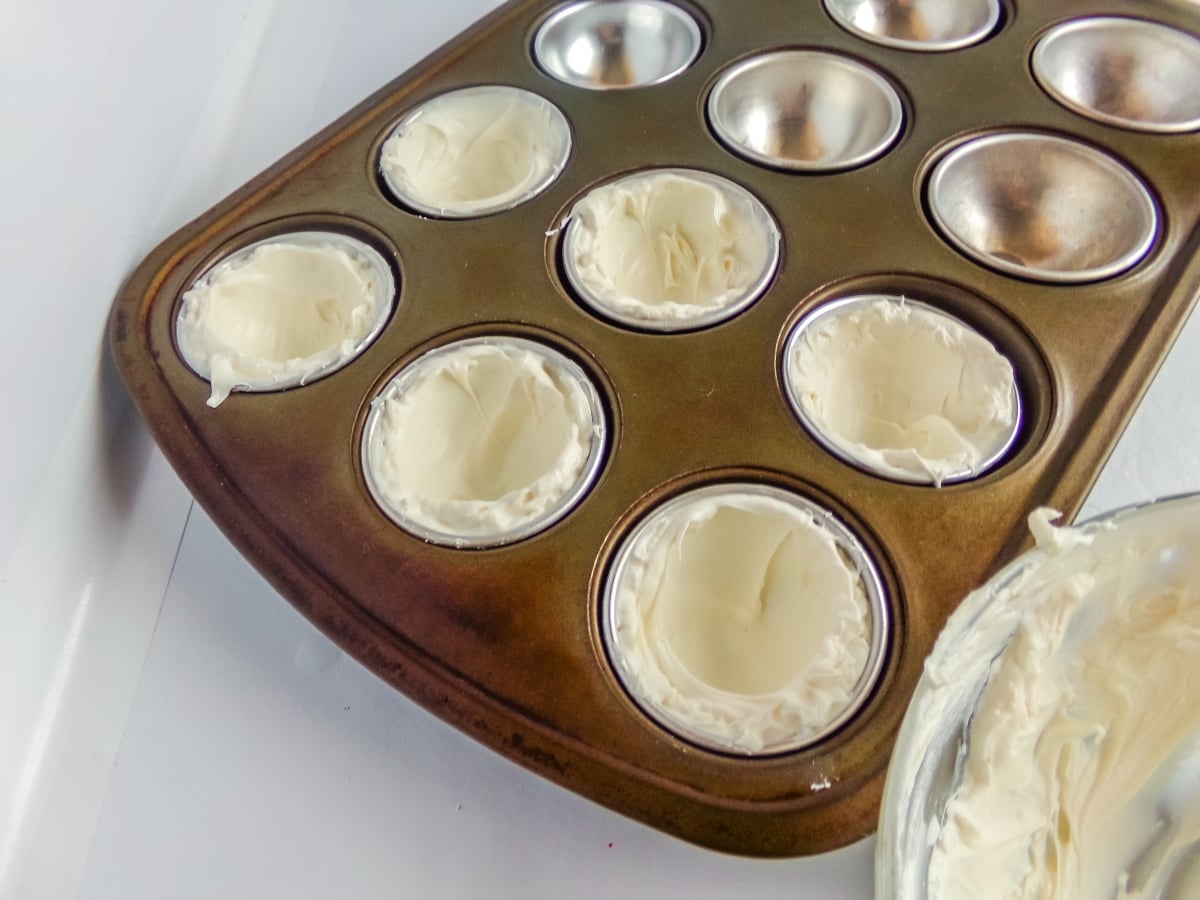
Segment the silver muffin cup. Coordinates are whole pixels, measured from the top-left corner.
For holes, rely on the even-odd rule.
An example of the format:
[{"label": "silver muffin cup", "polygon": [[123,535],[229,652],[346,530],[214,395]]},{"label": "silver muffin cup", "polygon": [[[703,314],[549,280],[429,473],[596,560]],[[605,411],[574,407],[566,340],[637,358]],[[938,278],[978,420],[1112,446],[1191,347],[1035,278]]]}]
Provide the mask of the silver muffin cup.
[{"label": "silver muffin cup", "polygon": [[[757,301],[774,277],[781,254],[782,231],[767,208],[751,191],[721,176],[697,169],[661,168],[633,172],[593,188],[573,205],[560,246],[564,277],[582,303],[600,316],[629,327],[654,332],[681,332],[708,327],[735,317]],[[716,295],[705,294],[679,303],[651,300],[640,292],[642,286],[625,283],[636,274],[656,265],[667,266],[662,257],[664,243],[680,241],[691,264],[736,272],[739,283]],[[645,196],[639,202],[621,203],[615,207],[646,218],[635,227],[622,228],[634,219],[606,224],[592,220],[591,211],[609,204],[617,194]],[[714,242],[728,241],[729,221],[739,219],[742,227],[730,245],[722,248],[729,258],[709,258],[698,245],[705,226],[722,236]],[[654,197],[668,197],[672,191],[683,192],[693,198],[673,213],[665,200],[662,215],[654,212]],[[746,267],[735,267],[729,259],[740,259]],[[646,267],[629,262],[639,257]]]},{"label": "silver muffin cup", "polygon": [[1093,17],[1067,21],[1052,28],[1036,43],[1031,60],[1034,76],[1050,96],[1065,107],[1094,120],[1139,131],[1173,133],[1200,130],[1200,39],[1165,25],[1139,19],[1116,17]]},{"label": "silver muffin cup", "polygon": [[[376,248],[364,240],[336,231],[303,230],[283,233],[256,241],[221,258],[201,274],[182,295],[174,324],[175,342],[181,357],[191,370],[206,380],[213,381],[212,351],[239,356],[250,368],[236,380],[233,390],[254,393],[277,391],[309,384],[331,375],[350,363],[375,341],[390,318],[397,300],[397,287],[392,268]],[[197,332],[195,325],[200,320],[199,298],[213,285],[238,276],[238,271],[253,263],[260,250],[288,245],[318,252],[326,250],[345,255],[365,270],[366,287],[375,302],[373,314],[347,349],[340,342],[319,349],[303,360],[263,359],[241,356],[234,347],[215,335],[206,336]],[[281,316],[275,318],[255,322],[255,332],[286,331],[291,322]],[[270,286],[263,276],[256,281],[265,289]],[[253,310],[246,308],[241,316],[253,316]],[[214,396],[211,406],[224,400]]]},{"label": "silver muffin cup", "polygon": [[551,14],[537,30],[533,44],[533,58],[543,70],[558,80],[577,87],[594,90],[617,90],[655,85],[674,78],[692,65],[702,48],[703,36],[697,21],[683,8],[663,0],[620,0],[613,2],[584,0],[562,6]]},{"label": "silver muffin cup", "polygon": [[935,163],[926,186],[927,207],[938,229],[956,248],[979,263],[1011,275],[1044,282],[1077,283],[1109,279],[1133,267],[1147,255],[1159,232],[1159,210],[1148,189],[1132,171],[1113,157],[1081,141],[1035,132],[1001,132],[964,141],[943,154]]},{"label": "silver muffin cup", "polygon": [[[793,491],[772,485],[752,482],[723,482],[692,489],[657,505],[625,535],[617,549],[603,586],[599,611],[603,644],[615,676],[634,704],[654,723],[677,737],[704,749],[741,756],[767,756],[791,752],[819,743],[851,721],[867,702],[882,670],[887,653],[891,627],[883,580],[870,554],[854,533],[827,508]],[[663,522],[700,504],[728,502],[736,508],[739,498],[776,504],[807,521],[833,542],[838,562],[854,580],[866,603],[865,639],[869,647],[864,664],[845,700],[823,723],[802,723],[797,732],[777,727],[787,717],[774,694],[744,696],[751,703],[768,697],[776,732],[759,748],[748,750],[744,741],[724,733],[710,721],[698,721],[681,710],[678,700],[689,701],[687,686],[667,691],[673,699],[666,702],[651,695],[634,661],[637,638],[622,626],[621,597],[638,578],[634,570],[644,565],[645,557],[661,539]],[[719,643],[720,635],[710,636]]]},{"label": "silver muffin cup", "polygon": [[838,54],[809,50],[780,50],[752,56],[731,66],[718,79],[707,100],[708,119],[715,134],[731,151],[760,165],[797,171],[834,171],[862,165],[884,154],[897,139],[903,124],[903,108],[897,91],[880,73],[860,62]]},{"label": "silver muffin cup", "polygon": [[534,199],[551,185],[565,169],[574,144],[571,128],[563,112],[548,99],[524,89],[503,85],[481,85],[451,91],[431,98],[406,113],[393,127],[379,149],[378,168],[385,188],[399,204],[415,212],[436,218],[459,219],[480,217],[507,210]]},{"label": "silver muffin cup", "polygon": [[[945,333],[945,329],[959,329],[993,349],[991,342],[961,320],[927,303],[892,294],[864,294],[845,297],[821,305],[800,319],[792,329],[784,345],[782,361],[782,378],[786,397],[794,413],[807,432],[830,453],[852,466],[883,478],[904,483],[942,486],[972,480],[985,474],[1004,460],[1019,438],[1023,422],[1023,404],[1013,371],[1010,392],[1011,423],[1005,430],[996,429],[980,458],[972,465],[964,465],[936,476],[928,471],[888,464],[881,447],[866,447],[861,441],[834,430],[811,411],[804,398],[806,385],[798,382],[794,364],[804,345],[821,325],[841,317],[853,316],[878,304],[919,311],[921,323],[938,344],[935,332]],[[906,389],[933,398],[926,409],[909,399],[907,414],[915,422],[933,415],[953,415],[947,409],[952,405],[935,382],[924,383],[918,374],[893,370],[877,373],[878,381],[864,383],[864,395],[874,398],[884,397]],[[875,364],[886,357],[864,344],[859,349]],[[955,370],[956,381],[949,387],[961,390],[964,368]],[[853,364],[855,356],[851,353],[839,355],[838,361]],[[981,402],[964,404],[972,412],[980,407]],[[886,449],[893,452],[904,448],[893,447]]]},{"label": "silver muffin cup", "polygon": [[[604,406],[597,388],[581,366],[557,350],[536,340],[498,335],[462,339],[432,349],[405,366],[383,388],[371,403],[361,440],[360,460],[367,489],[383,513],[402,529],[430,543],[462,549],[498,547],[529,538],[557,523],[577,506],[597,480],[607,452],[608,429]],[[460,445],[454,440],[443,437],[454,426],[448,406],[443,407],[443,421],[420,433],[388,432],[389,404],[410,401],[431,378],[438,378],[455,357],[488,350],[516,353],[536,361],[539,370],[533,377],[533,383],[552,386],[561,396],[580,391],[586,411],[578,437],[587,442],[586,454],[573,478],[565,484],[549,486],[549,492],[540,496],[541,478],[514,488],[509,494],[537,507],[527,513],[492,515],[493,504],[506,498],[435,496],[431,487],[422,482],[417,493],[406,496],[397,489],[395,480],[382,474],[386,456],[400,445],[426,448],[441,438],[452,452]],[[448,499],[458,507],[446,517],[428,514],[428,501],[443,503]],[[497,450],[512,459],[530,451],[529,446],[505,446],[500,435]],[[501,433],[500,425],[485,421],[486,430]],[[477,398],[471,401],[480,417],[486,418]],[[465,378],[459,383],[464,391],[471,390]],[[445,473],[446,465],[438,461],[437,466]],[[504,417],[511,426],[513,416]]]},{"label": "silver muffin cup", "polygon": [[994,31],[1001,17],[1000,0],[823,0],[827,11],[840,25],[863,39],[882,45],[906,50],[932,52],[956,50],[981,42]]}]

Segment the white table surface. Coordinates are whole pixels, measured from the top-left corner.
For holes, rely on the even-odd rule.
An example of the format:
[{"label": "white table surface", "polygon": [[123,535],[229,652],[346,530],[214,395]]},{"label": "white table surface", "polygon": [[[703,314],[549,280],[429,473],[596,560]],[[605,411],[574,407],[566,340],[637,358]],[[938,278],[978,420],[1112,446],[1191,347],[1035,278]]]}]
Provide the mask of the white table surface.
[{"label": "white table surface", "polygon": [[[107,310],[123,278],[153,245],[495,5],[492,0],[429,4],[408,0],[222,0],[178,5],[147,0],[0,2],[0,244],[6,277],[0,303],[0,676],[0,898],[499,897],[802,897],[861,900],[872,897],[872,840],[815,858],[765,863],[701,850],[622,818],[524,771],[443,724],[376,680],[321,636],[251,570],[192,501],[156,450],[101,351]],[[1093,492],[1085,513],[1200,487],[1200,320],[1190,322]]]}]

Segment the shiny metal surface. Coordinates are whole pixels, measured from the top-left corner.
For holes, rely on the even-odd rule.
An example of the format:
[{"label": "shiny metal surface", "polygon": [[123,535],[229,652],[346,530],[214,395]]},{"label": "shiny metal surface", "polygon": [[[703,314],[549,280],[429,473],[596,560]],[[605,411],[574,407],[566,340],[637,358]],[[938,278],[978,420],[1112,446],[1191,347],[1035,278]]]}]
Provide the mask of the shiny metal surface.
[{"label": "shiny metal surface", "polygon": [[953,148],[935,164],[927,186],[927,206],[937,226],[950,242],[975,261],[1011,275],[1046,282],[1080,283],[1113,277],[1136,265],[1152,247],[1160,228],[1157,204],[1139,178],[1113,157],[1081,142],[1039,133],[1003,132],[969,140]]},{"label": "shiny metal surface", "polygon": [[703,45],[703,35],[696,20],[681,7],[661,0],[631,0],[627,2],[600,2],[587,0],[566,5],[555,12],[538,28],[533,45],[534,60],[551,76],[574,86],[596,90],[636,88],[660,83],[680,74],[694,62]]},{"label": "shiny metal surface", "polygon": [[903,125],[903,109],[897,91],[880,73],[856,60],[832,53],[804,50],[786,50],[757,55],[731,66],[719,79],[707,99],[708,120],[719,139],[734,152],[761,165],[800,171],[829,171],[860,166],[884,154],[895,141]]},{"label": "shiny metal surface", "polygon": [[691,726],[675,715],[673,711],[640,695],[635,672],[631,669],[617,624],[615,595],[626,576],[630,563],[646,551],[644,538],[651,537],[664,518],[690,505],[724,496],[751,495],[769,498],[788,505],[811,517],[815,525],[828,533],[847,562],[858,573],[870,614],[870,646],[866,664],[844,709],[819,732],[805,739],[783,741],[765,746],[756,756],[776,755],[816,745],[853,719],[866,702],[880,675],[888,648],[891,626],[883,581],[872,557],[854,533],[829,510],[807,498],[772,484],[725,482],[702,486],[666,500],[641,519],[622,540],[605,581],[600,611],[602,635],[609,662],[623,687],[642,712],[667,731],[705,749],[739,755],[745,753],[710,731]]},{"label": "shiny metal surface", "polygon": [[1040,39],[1032,54],[1033,73],[1045,91],[1063,106],[1097,121],[1142,131],[1171,133],[1200,130],[1200,39],[1168,26],[1144,20],[1120,17],[1096,17],[1073,20],[1055,26]]},{"label": "shiny metal surface", "polygon": [[916,51],[945,51],[959,49],[983,41],[997,27],[1001,12],[998,0],[823,0],[827,11],[844,28],[867,40],[887,46]]},{"label": "shiny metal surface", "polygon": [[[793,383],[791,362],[799,351],[798,346],[808,329],[826,317],[845,315],[862,306],[881,301],[917,307],[972,331],[977,329],[937,307],[906,296],[885,294],[865,294],[845,297],[822,305],[803,317],[792,329],[783,351],[782,370],[786,399],[805,430],[829,452],[851,465],[890,480],[918,484],[935,484],[932,477],[905,476],[897,472],[882,470],[870,461],[850,452],[815,422],[800,401],[798,387]],[[973,469],[965,469],[942,477],[940,485],[949,485],[980,477],[1001,462],[1013,447],[1021,432],[1023,421],[1023,404],[1020,391],[1014,383],[1012,394],[1015,412],[1013,424],[1004,441],[996,447]],[[894,382],[897,388],[903,387],[904,380],[898,375]],[[878,385],[878,390],[886,392],[891,384]]]}]

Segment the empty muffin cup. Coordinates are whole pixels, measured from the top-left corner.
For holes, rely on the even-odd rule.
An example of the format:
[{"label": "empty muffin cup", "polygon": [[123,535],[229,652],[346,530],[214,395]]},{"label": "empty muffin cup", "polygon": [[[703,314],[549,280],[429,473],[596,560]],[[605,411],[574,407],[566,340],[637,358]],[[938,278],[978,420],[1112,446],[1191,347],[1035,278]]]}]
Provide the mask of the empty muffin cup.
[{"label": "empty muffin cup", "polygon": [[927,185],[927,206],[937,227],[956,248],[978,262],[1005,273],[1043,282],[1073,283],[1094,281],[1116,276],[1137,264],[1153,246],[1159,227],[1158,209],[1146,186],[1123,164],[1095,147],[1070,139],[1040,133],[1002,132],[968,140],[943,155],[934,166]]},{"label": "empty muffin cup", "polygon": [[586,0],[565,5],[550,15],[538,29],[534,38],[533,53],[536,62],[551,76],[573,86],[596,90],[627,89],[662,83],[683,72],[694,62],[702,47],[702,33],[695,19],[681,7],[661,0],[630,0],[626,2],[602,2]]},{"label": "empty muffin cup", "polygon": [[783,50],[753,56],[732,66],[718,79],[707,100],[708,119],[715,134],[731,151],[760,165],[799,171],[830,171],[860,166],[884,154],[896,140],[903,123],[903,109],[897,92],[882,75],[862,63],[836,54],[807,50]]},{"label": "empty muffin cup", "polygon": [[571,128],[562,112],[551,101],[523,89],[498,85],[486,85],[457,90],[429,99],[405,115],[387,137],[380,150],[379,170],[389,191],[399,203],[419,213],[442,218],[471,218],[509,209],[530,200],[548,187],[564,169],[572,148]]},{"label": "empty muffin cup", "polygon": [[781,236],[779,228],[763,204],[747,190],[721,176],[690,169],[655,169],[632,174],[590,190],[570,211],[562,247],[563,268],[568,282],[585,304],[600,315],[631,327],[660,332],[679,331],[705,327],[733,317],[754,302],[764,292],[778,265]]},{"label": "empty muffin cup", "polygon": [[430,542],[457,547],[487,547],[511,543],[533,535],[563,518],[591,487],[603,462],[607,428],[599,393],[582,368],[561,353],[533,340],[500,336],[465,339],[429,351],[402,369],[371,403],[362,441],[362,467],[369,491],[384,513],[403,529]]},{"label": "empty muffin cup", "polygon": [[860,37],[878,44],[907,50],[933,52],[960,49],[981,42],[991,34],[1000,20],[1001,10],[999,0],[823,0],[827,11],[841,26]]},{"label": "empty muffin cup", "polygon": [[697,488],[659,505],[634,527],[617,550],[605,584],[601,605],[602,633],[614,672],[635,703],[654,721],[679,737],[708,749],[739,754],[769,754],[794,750],[822,740],[851,718],[867,699],[882,666],[888,627],[883,590],[876,568],[854,534],[824,508],[788,490],[755,483],[726,483]]},{"label": "empty muffin cup", "polygon": [[1166,133],[1192,131],[1200,128],[1200,39],[1162,24],[1139,19],[1116,17],[1092,17],[1065,22],[1054,27],[1038,41],[1032,56],[1032,69],[1040,85],[1060,104],[1091,119],[1135,130]]},{"label": "empty muffin cup", "polygon": [[288,233],[256,242],[225,257],[198,278],[182,296],[175,324],[175,341],[181,357],[192,370],[211,384],[208,406],[217,407],[234,391],[263,392],[301,386],[333,373],[358,356],[381,332],[395,304],[396,286],[392,270],[377,250],[361,240],[336,232],[306,231]]},{"label": "empty muffin cup", "polygon": [[787,398],[802,424],[817,441],[843,460],[874,474],[900,482],[939,485],[977,477],[1000,461],[1019,436],[1021,405],[1012,365],[985,337],[955,318],[918,301],[887,295],[863,295],[837,300],[817,308],[798,322],[785,343],[782,367]]}]

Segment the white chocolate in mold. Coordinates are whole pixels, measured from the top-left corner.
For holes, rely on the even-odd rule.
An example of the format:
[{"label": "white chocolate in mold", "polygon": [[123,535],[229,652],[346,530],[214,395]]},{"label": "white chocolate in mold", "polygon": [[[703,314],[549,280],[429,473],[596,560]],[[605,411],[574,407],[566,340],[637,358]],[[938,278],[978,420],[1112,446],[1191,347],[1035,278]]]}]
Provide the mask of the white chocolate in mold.
[{"label": "white chocolate in mold", "polygon": [[400,372],[373,402],[364,443],[364,467],[370,488],[383,509],[401,526],[426,539],[456,546],[485,546],[511,542],[550,525],[586,490],[600,463],[605,437],[605,424],[598,395],[583,371],[556,352],[535,342],[513,338],[469,339],[430,351]]},{"label": "white chocolate in mold", "polygon": [[778,262],[780,231],[763,204],[746,190],[718,176],[695,170],[651,170],[633,174],[591,190],[574,205],[569,217],[563,248],[565,273],[583,301],[602,314],[628,325],[661,331],[681,330],[713,324],[735,315],[760,296]]},{"label": "white chocolate in mold", "polygon": [[482,86],[458,90],[432,98],[405,117],[382,146],[379,166],[390,191],[401,202],[429,215],[451,218],[480,216],[519,205],[547,187],[563,170],[571,149],[571,130],[564,116],[550,101],[525,90],[503,86]]},{"label": "white chocolate in mold", "polygon": [[808,509],[781,490],[751,485],[720,485],[691,492],[662,505],[633,530],[619,552],[606,589],[604,617],[609,654],[620,679],[639,705],[668,729],[711,748],[745,755],[797,748],[820,738],[855,710],[875,677],[883,631],[882,607],[873,611],[859,566],[846,556],[845,545]]},{"label": "white chocolate in mold", "polygon": [[176,323],[176,342],[187,365],[212,384],[208,406],[218,407],[233,390],[266,391],[301,385],[334,371],[355,357],[380,332],[392,308],[395,292],[393,275],[380,255],[364,243],[337,233],[299,232],[261,241],[231,255],[206,273],[184,294]]},{"label": "white chocolate in mold", "polygon": [[833,303],[800,323],[788,343],[783,366],[790,399],[805,424],[836,452],[880,475],[902,481],[936,484],[975,476],[995,462],[1013,442],[1021,413],[1012,365],[987,339],[955,319],[925,305],[900,298],[867,296]]}]

